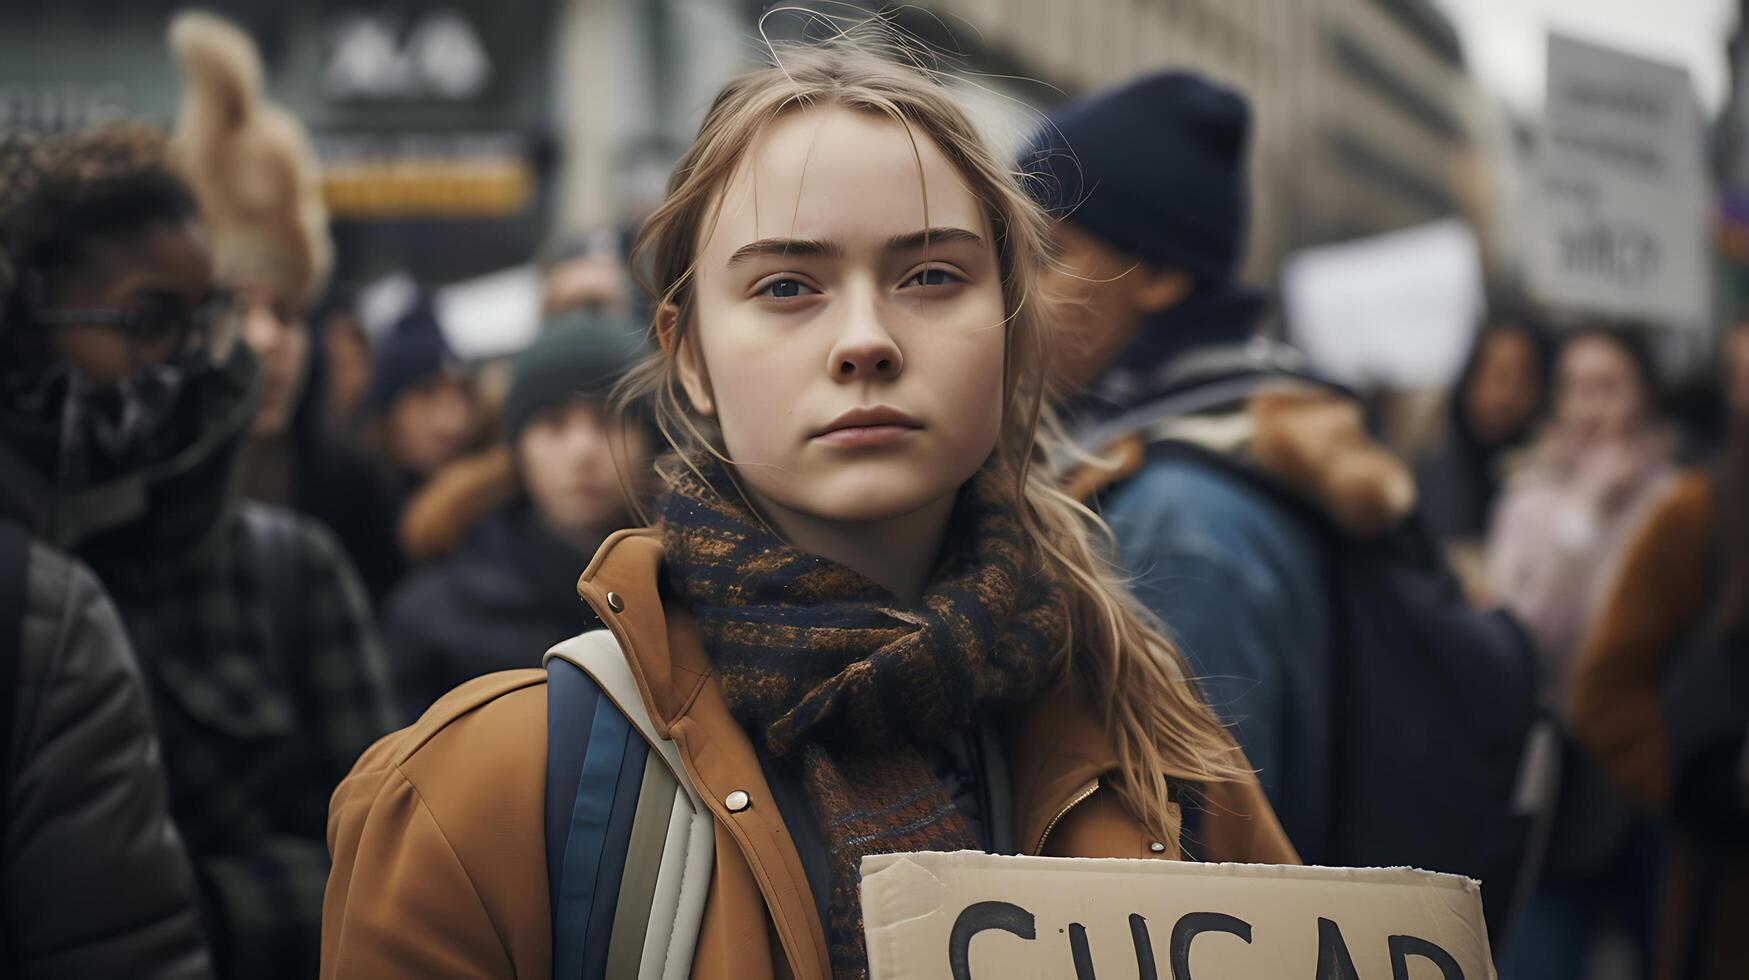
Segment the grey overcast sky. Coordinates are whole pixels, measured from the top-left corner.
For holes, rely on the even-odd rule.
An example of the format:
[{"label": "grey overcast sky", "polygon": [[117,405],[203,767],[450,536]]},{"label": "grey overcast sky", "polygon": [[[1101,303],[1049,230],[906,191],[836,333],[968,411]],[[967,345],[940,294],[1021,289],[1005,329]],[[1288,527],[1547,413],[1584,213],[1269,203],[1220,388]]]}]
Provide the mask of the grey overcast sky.
[{"label": "grey overcast sky", "polygon": [[1485,88],[1499,94],[1515,109],[1528,112],[1539,110],[1543,100],[1547,32],[1552,28],[1585,39],[1687,67],[1704,106],[1711,113],[1722,104],[1729,84],[1724,47],[1736,19],[1736,0],[1437,0],[1452,16],[1462,34],[1469,63]]}]

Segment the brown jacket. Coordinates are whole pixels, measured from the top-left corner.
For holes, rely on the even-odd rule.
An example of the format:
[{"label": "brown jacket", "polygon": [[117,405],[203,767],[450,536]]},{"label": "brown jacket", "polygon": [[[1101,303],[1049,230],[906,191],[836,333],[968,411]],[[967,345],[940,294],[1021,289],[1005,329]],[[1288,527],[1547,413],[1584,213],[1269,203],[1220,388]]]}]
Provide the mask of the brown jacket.
[{"label": "brown jacket", "polygon": [[[1690,632],[1701,622],[1713,593],[1708,561],[1714,552],[1715,511],[1713,482],[1701,473],[1685,474],[1652,508],[1624,556],[1620,571],[1572,677],[1570,708],[1575,735],[1619,787],[1648,809],[1661,812],[1669,805],[1673,779],[1661,691],[1664,672]],[[1739,926],[1749,921],[1749,855],[1711,852],[1678,834],[1668,846],[1659,928],[1658,973],[1659,977],[1741,977],[1749,958],[1749,935]],[[1695,922],[1698,884],[1708,872],[1715,873],[1718,887],[1710,923]],[[1696,934],[1711,937],[1700,952],[1712,966],[1695,972],[1678,971]]]},{"label": "brown jacket", "polygon": [[[550,920],[543,828],[546,722],[545,672],[525,669],[482,677],[445,696],[416,725],[382,739],[365,754],[333,796],[328,833],[335,867],[326,890],[322,977],[546,977],[551,971]],[[657,585],[662,552],[656,533],[622,532],[607,542],[579,581],[579,592],[620,642],[657,730],[675,743],[689,776],[715,815],[715,869],[693,966],[696,978],[830,977],[825,938],[800,859],[771,799],[752,744],[728,710],[694,629],[683,613],[663,607]],[[1065,856],[1155,857],[1149,835],[1099,779],[1118,765],[1097,712],[1067,684],[1016,717],[1007,729],[1017,834],[1029,852]],[[1256,780],[1212,786],[1203,834],[1209,861],[1298,863]],[[748,793],[753,805],[732,814],[722,800],[736,789]]]}]

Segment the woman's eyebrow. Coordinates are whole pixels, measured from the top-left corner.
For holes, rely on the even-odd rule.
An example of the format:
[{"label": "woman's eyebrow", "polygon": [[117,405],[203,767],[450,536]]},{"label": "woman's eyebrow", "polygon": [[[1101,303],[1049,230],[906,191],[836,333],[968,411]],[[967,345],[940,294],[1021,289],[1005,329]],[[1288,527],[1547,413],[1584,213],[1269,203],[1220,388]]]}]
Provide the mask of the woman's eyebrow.
[{"label": "woman's eyebrow", "polygon": [[926,229],[894,236],[887,244],[888,249],[893,251],[912,250],[938,244],[964,243],[983,248],[984,240],[972,231],[957,227],[933,227]]},{"label": "woman's eyebrow", "polygon": [[839,243],[815,240],[782,238],[767,238],[752,242],[737,249],[727,260],[725,267],[730,268],[752,258],[773,255],[811,257],[841,257],[845,250]]},{"label": "woman's eyebrow", "polygon": [[[836,258],[845,255],[844,246],[837,242],[807,239],[783,238],[766,238],[741,246],[726,260],[725,267],[730,268],[755,257],[773,256],[818,257]],[[971,231],[958,227],[944,226],[903,233],[892,237],[885,245],[889,251],[914,250],[937,244],[965,243],[982,249],[985,239]]]}]

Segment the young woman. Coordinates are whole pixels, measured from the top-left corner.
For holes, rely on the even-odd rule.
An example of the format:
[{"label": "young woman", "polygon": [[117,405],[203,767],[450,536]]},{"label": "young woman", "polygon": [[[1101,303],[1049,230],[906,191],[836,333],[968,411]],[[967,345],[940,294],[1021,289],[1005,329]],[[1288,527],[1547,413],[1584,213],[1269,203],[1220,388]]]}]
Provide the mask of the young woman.
[{"label": "young woman", "polygon": [[[332,800],[325,976],[646,976],[664,948],[680,950],[695,977],[865,976],[856,865],[868,853],[966,848],[1073,856],[1180,857],[1182,847],[1214,861],[1296,861],[1242,756],[1198,696],[1169,640],[1137,608],[1097,554],[1097,522],[1037,470],[1048,320],[1032,285],[1043,261],[1044,218],[940,84],[843,45],[783,53],[778,65],[737,78],[717,98],[642,237],[654,268],[659,351],[632,386],[653,396],[658,422],[675,449],[657,528],[610,538],[579,584],[638,681],[636,703],[596,696],[584,718],[549,716],[541,671],[496,674],[450,693],[415,726],[370,750]],[[667,861],[683,823],[668,825],[672,779],[696,790],[715,849],[703,912],[681,921],[643,870]],[[588,737],[582,773],[545,784],[546,755]],[[544,849],[538,827],[571,819],[564,855]],[[580,891],[593,900],[579,920],[558,915]],[[626,732],[626,717],[660,735],[653,748]],[[1195,833],[1178,833],[1193,799]],[[668,835],[644,819],[652,801]]]},{"label": "young woman", "polygon": [[1671,474],[1671,442],[1659,424],[1656,380],[1651,358],[1639,334],[1592,328],[1569,335],[1562,344],[1556,361],[1553,418],[1503,492],[1491,530],[1488,554],[1491,593],[1521,616],[1544,651],[1550,677],[1562,682],[1601,597],[1599,593],[1637,515]]},{"label": "young woman", "polygon": [[[1543,653],[1545,683],[1557,704],[1563,704],[1580,644],[1603,608],[1604,590],[1641,514],[1662,491],[1671,474],[1671,442],[1659,423],[1657,387],[1651,358],[1640,334],[1592,328],[1568,335],[1557,354],[1552,420],[1503,494],[1489,540],[1489,584],[1493,595],[1521,618]],[[1624,937],[1638,953],[1646,950],[1654,851],[1649,830],[1591,762],[1569,740],[1543,878],[1512,943],[1502,952],[1502,977],[1559,980],[1589,976],[1590,946],[1607,931]]]},{"label": "young woman", "polygon": [[1464,369],[1450,399],[1443,442],[1417,462],[1416,476],[1423,512],[1431,530],[1442,539],[1481,542],[1502,485],[1501,458],[1522,446],[1534,432],[1547,400],[1549,354],[1544,332],[1528,314],[1507,312],[1493,316],[1478,333]]},{"label": "young woman", "polygon": [[[1706,979],[1738,976],[1749,959],[1749,939],[1739,926],[1749,915],[1749,820],[1745,820],[1745,734],[1749,721],[1742,713],[1749,673],[1749,321],[1728,330],[1723,350],[1728,437],[1723,457],[1715,466],[1683,473],[1652,507],[1628,546],[1602,615],[1573,671],[1571,710],[1576,735],[1616,785],[1666,820],[1666,847],[1656,948],[1657,976]],[[1716,654],[1723,669],[1716,674],[1689,659]]]}]

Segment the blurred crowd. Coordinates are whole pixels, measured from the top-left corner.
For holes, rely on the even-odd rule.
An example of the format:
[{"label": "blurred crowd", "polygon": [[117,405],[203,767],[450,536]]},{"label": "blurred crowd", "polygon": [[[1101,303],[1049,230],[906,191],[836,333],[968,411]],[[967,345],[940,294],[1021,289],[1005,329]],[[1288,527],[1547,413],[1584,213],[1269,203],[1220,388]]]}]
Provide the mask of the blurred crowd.
[{"label": "blurred crowd", "polygon": [[[0,684],[0,744],[6,756],[4,973],[22,976],[310,976],[317,972],[329,793],[364,749],[472,676],[538,662],[538,652],[591,626],[574,582],[609,534],[643,524],[664,439],[649,411],[611,397],[650,345],[632,258],[578,245],[544,259],[544,317],[527,349],[483,364],[458,357],[429,288],[416,293],[375,333],[329,245],[314,156],[297,122],[260,93],[247,38],[218,20],[186,18],[174,33],[189,89],[173,134],[127,121],[49,138],[10,133],[0,145],[0,625],[20,622],[16,675]],[[1433,432],[1418,445],[1384,448],[1374,395],[1325,383],[1287,347],[1257,337],[1267,297],[1240,283],[1248,111],[1237,95],[1189,74],[1165,74],[1064,108],[1050,128],[1074,153],[1038,153],[1062,186],[1102,188],[1058,210],[1056,292],[1064,299],[1063,420],[1088,451],[1120,462],[1077,472],[1073,491],[1105,514],[1138,598],[1174,630],[1216,709],[1240,738],[1293,843],[1308,863],[1346,863],[1341,685],[1309,665],[1337,660],[1357,630],[1355,559],[1385,540],[1435,543],[1422,565],[1468,614],[1503,608],[1530,661],[1526,719],[1507,734],[1507,882],[1486,893],[1503,977],[1589,977],[1604,958],[1632,964],[1628,976],[1729,976],[1749,959],[1749,829],[1742,680],[1749,667],[1749,320],[1725,319],[1707,378],[1673,379],[1655,352],[1656,325],[1581,318],[1500,292]]]}]

